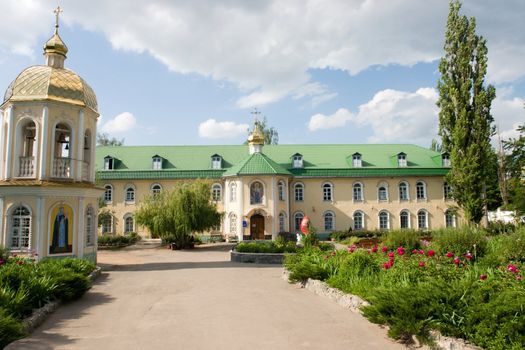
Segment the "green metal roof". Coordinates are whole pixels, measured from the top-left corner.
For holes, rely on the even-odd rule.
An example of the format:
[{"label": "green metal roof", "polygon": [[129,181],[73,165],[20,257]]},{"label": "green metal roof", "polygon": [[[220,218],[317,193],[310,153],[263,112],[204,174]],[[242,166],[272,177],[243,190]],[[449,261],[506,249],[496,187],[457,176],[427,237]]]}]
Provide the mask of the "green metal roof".
[{"label": "green metal roof", "polygon": [[[188,146],[129,146],[97,147],[96,156],[97,178],[102,179],[159,179],[182,178],[218,178],[222,176],[266,174],[284,174],[298,176],[330,177],[335,176],[347,177],[429,175],[442,176],[448,172],[447,168],[442,167],[440,153],[419,146],[407,144],[368,144],[356,145],[346,144],[312,145],[290,145],[267,145],[263,147],[262,154],[249,155],[248,145]],[[292,156],[297,153],[303,156],[303,168],[295,170],[292,166]],[[152,170],[152,158],[155,154],[163,158],[163,170]],[[222,159],[222,170],[213,170],[211,159],[212,155],[220,155]],[[103,170],[105,156],[116,158],[114,170]],[[407,167],[401,168],[397,166],[397,154],[402,152],[407,155]],[[353,153],[361,153],[362,167],[356,169],[352,165],[352,157]]]},{"label": "green metal roof", "polygon": [[283,167],[272,160],[262,153],[253,153],[245,158],[240,162],[229,169],[224,173],[224,176],[258,175],[293,175]]}]

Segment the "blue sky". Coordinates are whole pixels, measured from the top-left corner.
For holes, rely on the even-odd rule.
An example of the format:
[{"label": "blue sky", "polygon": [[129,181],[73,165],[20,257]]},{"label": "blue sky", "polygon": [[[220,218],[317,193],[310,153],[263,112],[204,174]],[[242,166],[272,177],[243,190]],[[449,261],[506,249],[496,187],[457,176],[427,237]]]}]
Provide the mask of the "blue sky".
[{"label": "blue sky", "polygon": [[[247,127],[252,123],[252,108],[257,107],[270,124],[278,129],[281,143],[415,143],[426,147],[437,134],[436,86],[438,78],[437,65],[440,56],[448,7],[447,0],[349,1],[252,1],[230,0],[221,2],[201,0],[193,2],[157,0],[147,2],[138,0],[84,1],[63,0],[60,34],[69,49],[66,67],[80,74],[96,90],[101,116],[98,129],[125,140],[127,145],[212,144],[238,144],[244,142]],[[517,124],[525,122],[524,100],[525,90],[525,2],[518,0],[464,0],[463,13],[477,18],[478,32],[487,38],[489,50],[489,82],[496,85],[498,96],[493,105],[493,114],[504,138],[514,136]],[[56,1],[7,0],[1,3],[3,13],[11,14],[0,24],[0,86],[6,87],[26,66],[44,63],[40,48],[52,34]]]}]

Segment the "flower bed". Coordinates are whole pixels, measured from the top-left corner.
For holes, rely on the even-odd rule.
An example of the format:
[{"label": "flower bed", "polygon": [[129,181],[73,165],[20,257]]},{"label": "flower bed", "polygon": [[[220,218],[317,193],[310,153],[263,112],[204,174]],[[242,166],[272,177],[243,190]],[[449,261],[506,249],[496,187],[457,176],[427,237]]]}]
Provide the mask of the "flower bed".
[{"label": "flower bed", "polygon": [[293,253],[297,252],[298,248],[295,242],[286,242],[282,239],[277,241],[264,241],[242,242],[236,245],[231,252],[231,261],[235,262],[269,264],[282,264],[285,257],[285,253]]},{"label": "flower bed", "polygon": [[66,258],[58,260],[49,259],[36,263],[33,258],[13,256],[9,257],[4,250],[0,249],[0,348],[15,340],[24,337],[26,333],[21,321],[35,310],[53,301],[68,301],[76,299],[83,295],[90,288],[90,282],[88,275],[95,269],[95,265],[85,260]]},{"label": "flower bed", "polygon": [[[409,241],[407,245],[376,245],[367,250],[351,246],[346,251],[323,252],[316,248],[305,249],[294,256],[288,256],[284,264],[290,272],[290,281],[303,281],[309,278],[325,281],[332,287],[359,296],[372,304],[362,309],[365,316],[373,322],[390,326],[389,336],[409,342],[414,334],[421,342],[431,342],[430,331],[437,330],[446,336],[462,338],[488,349],[525,349],[525,286],[521,272],[525,266],[525,228],[512,234],[493,237],[488,241],[480,231],[468,229],[443,231],[433,236],[432,242]],[[400,237],[391,237],[390,243]]]}]

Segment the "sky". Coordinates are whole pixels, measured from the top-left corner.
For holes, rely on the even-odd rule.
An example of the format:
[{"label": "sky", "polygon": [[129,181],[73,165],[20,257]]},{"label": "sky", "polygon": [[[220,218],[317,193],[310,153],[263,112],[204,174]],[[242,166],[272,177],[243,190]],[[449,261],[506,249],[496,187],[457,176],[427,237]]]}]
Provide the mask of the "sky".
[{"label": "sky", "polygon": [[[0,87],[5,88],[27,66],[43,64],[42,46],[53,33],[55,19],[53,9],[59,4],[63,10],[60,19],[60,34],[69,49],[66,67],[76,72],[90,84],[97,95],[100,115],[98,130],[125,141],[125,145],[241,144],[246,139],[248,127],[253,123],[252,111],[256,108],[279,133],[279,144],[340,143],[412,143],[427,147],[438,135],[437,82],[439,78],[438,63],[441,58],[449,0],[179,0],[0,0]],[[462,14],[476,18],[477,32],[487,39],[489,64],[486,82],[496,87],[497,96],[492,105],[492,113],[502,139],[516,136],[516,127],[525,121],[525,0],[463,0]]]}]

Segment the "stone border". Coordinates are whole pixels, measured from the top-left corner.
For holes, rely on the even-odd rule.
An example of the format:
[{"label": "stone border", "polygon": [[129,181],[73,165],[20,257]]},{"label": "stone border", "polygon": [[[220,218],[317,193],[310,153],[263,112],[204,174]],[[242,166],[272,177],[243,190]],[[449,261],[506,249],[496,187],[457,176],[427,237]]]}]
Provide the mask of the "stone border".
[{"label": "stone border", "polygon": [[[355,295],[345,293],[338,289],[330,287],[328,284],[319,280],[309,279],[305,281],[296,283],[303,288],[318,295],[332,300],[341,306],[353,312],[356,312],[362,314],[360,307],[370,305],[370,303]],[[474,345],[463,339],[444,336],[437,331],[431,331],[430,334],[436,344],[437,348],[443,350],[483,350],[483,349]],[[290,273],[286,268],[283,268],[282,278],[288,282]],[[413,343],[417,344],[416,347],[420,347],[420,345],[416,338]]]},{"label": "stone border", "polygon": [[245,263],[268,264],[282,264],[285,258],[285,253],[250,253],[238,252],[232,249],[230,252],[230,258],[231,262]]},{"label": "stone border", "polygon": [[[25,331],[29,334],[31,333],[45,321],[49,315],[55,311],[62,303],[61,301],[54,301],[49,303],[38,309],[33,310],[32,314],[22,320],[22,324]],[[92,286],[94,282],[101,274],[101,268],[97,266],[88,276],[90,280]]]}]

